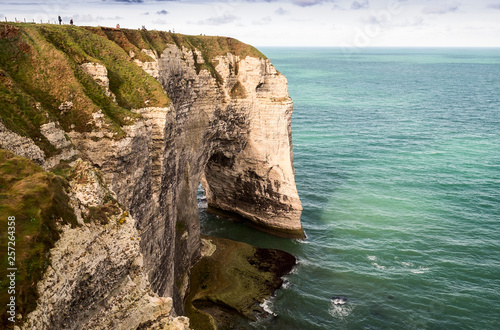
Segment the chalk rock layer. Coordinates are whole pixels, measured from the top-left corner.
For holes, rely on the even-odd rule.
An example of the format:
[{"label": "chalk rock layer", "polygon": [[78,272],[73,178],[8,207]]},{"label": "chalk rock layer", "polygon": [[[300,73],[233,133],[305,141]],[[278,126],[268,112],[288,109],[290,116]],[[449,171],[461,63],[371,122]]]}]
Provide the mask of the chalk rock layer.
[{"label": "chalk rock layer", "polygon": [[[249,220],[251,224],[261,229],[281,236],[304,237],[300,220],[302,207],[297,192],[294,179],[291,126],[293,104],[288,95],[286,78],[275,70],[269,60],[248,57],[241,60],[230,55],[225,58],[218,58],[219,64],[217,68],[227,85],[226,90],[242,89],[245,97],[231,95],[227,111],[234,110],[244,113],[248,124],[244,131],[234,137],[222,142],[214,152],[208,163],[205,171],[207,198],[210,206],[235,213]],[[239,67],[237,74],[230,67]]]},{"label": "chalk rock layer", "polygon": [[[88,161],[99,170],[118,200],[133,216],[141,239],[137,241],[143,256],[143,269],[155,293],[162,297],[173,297],[173,311],[182,314],[182,302],[187,291],[190,267],[200,258],[200,235],[196,191],[201,181],[205,189],[210,208],[225,211],[248,220],[249,224],[277,235],[300,238],[305,236],[300,222],[301,206],[294,180],[291,128],[293,104],[288,95],[286,78],[274,68],[268,59],[248,56],[241,58],[230,53],[210,59],[199,49],[170,44],[160,54],[152,50],[144,50],[153,61],[141,63],[137,58],[134,62],[159,81],[172,101],[168,107],[146,107],[133,110],[138,116],[122,126],[123,136],[118,139],[101,110],[92,113],[87,126],[95,128],[88,131],[62,130],[57,122],[50,122],[41,127],[42,134],[57,151],[56,156],[46,160],[42,151],[31,141],[8,130],[0,123],[0,133],[15,152],[35,160],[47,169],[56,166],[59,161],[80,157]],[[102,87],[105,95],[115,101],[114,95],[109,89],[108,71],[103,64],[85,63],[80,67]],[[63,113],[72,110],[73,103],[68,101],[60,105]]]},{"label": "chalk rock layer", "polygon": [[[71,171],[71,179],[69,183],[69,194],[72,206],[79,220],[84,216],[88,221],[75,228],[66,225],[61,228],[61,237],[50,252],[50,264],[42,280],[37,283],[38,291],[40,295],[36,309],[27,316],[21,329],[109,329],[189,329],[189,320],[184,317],[172,317],[173,298],[158,296],[153,290],[143,267],[143,256],[140,251],[140,234],[137,230],[135,220],[114,201],[114,193],[109,191],[98,170],[78,159]],[[90,210],[94,210],[94,216],[90,215]]]},{"label": "chalk rock layer", "polygon": [[81,153],[102,171],[106,180],[121,202],[129,209],[137,221],[141,236],[141,250],[144,256],[144,266],[154,289],[159,295],[173,297],[175,311],[182,313],[182,302],[188,285],[189,269],[199,257],[200,237],[196,192],[201,181],[206,190],[209,207],[231,212],[249,220],[252,225],[277,235],[300,238],[304,236],[300,220],[302,207],[295,187],[291,135],[291,119],[293,104],[288,95],[286,78],[273,67],[268,59],[250,57],[240,58],[229,53],[212,60],[214,70],[210,72],[200,51],[169,44],[163,53],[150,56],[158,63],[154,73],[173,102],[168,108],[146,108],[134,110],[143,116],[133,124],[125,127],[126,137],[116,140],[102,132],[79,133],[73,132],[68,133],[73,143]]},{"label": "chalk rock layer", "polygon": [[[99,173],[87,176],[97,181],[74,188],[73,194],[78,197],[74,204],[79,222],[98,215],[107,208],[105,198],[113,198],[130,215],[124,227],[118,218],[120,233],[115,233],[105,224],[96,223],[65,233],[76,243],[60,242],[62,251],[72,250],[71,255],[83,256],[83,245],[91,249],[82,260],[53,253],[54,266],[47,273],[49,281],[40,286],[40,292],[61,292],[60,296],[44,295],[39,305],[44,316],[41,326],[72,327],[70,315],[86,304],[98,306],[101,302],[89,297],[91,292],[97,292],[108,305],[121,301],[105,294],[106,282],[120,292],[121,288],[148,282],[156,297],[141,289],[137,297],[172,298],[171,316],[183,314],[182,302],[188,289],[190,268],[200,258],[200,229],[196,193],[200,182],[205,187],[209,207],[248,219],[249,224],[281,236],[304,237],[300,219],[302,209],[294,181],[291,129],[292,102],[288,95],[286,80],[260,52],[231,38],[182,35],[157,31],[55,26],[51,28],[35,25],[20,27],[6,25],[0,41],[13,50],[1,54],[0,84],[8,95],[0,123],[0,146],[35,161],[45,169],[63,173],[69,167],[80,166],[76,160],[80,158]],[[81,324],[108,317],[97,312],[78,316]],[[87,268],[90,278],[78,277],[79,284],[60,287],[57,282],[73,283],[74,277]],[[78,288],[89,283],[96,283],[95,290],[80,296]],[[122,259],[121,247],[134,252]],[[97,182],[105,182],[109,193],[96,186]],[[69,312],[58,319],[57,311],[65,308]],[[141,255],[143,264],[135,266]]]},{"label": "chalk rock layer", "polygon": [[172,100],[178,115],[177,124],[187,128],[180,130],[176,143],[181,145],[193,140],[193,132],[199,140],[190,146],[195,151],[191,169],[197,168],[196,174],[204,173],[203,184],[207,194],[207,200],[210,207],[231,212],[249,220],[252,225],[281,236],[304,237],[300,221],[302,207],[297,193],[294,178],[291,127],[293,104],[288,95],[286,78],[274,68],[268,59],[248,57],[242,59],[230,53],[214,58],[216,77],[212,77],[206,69],[196,73],[196,67],[204,63],[203,58],[194,50],[180,49],[173,45],[164,51],[159,60],[159,78]]}]

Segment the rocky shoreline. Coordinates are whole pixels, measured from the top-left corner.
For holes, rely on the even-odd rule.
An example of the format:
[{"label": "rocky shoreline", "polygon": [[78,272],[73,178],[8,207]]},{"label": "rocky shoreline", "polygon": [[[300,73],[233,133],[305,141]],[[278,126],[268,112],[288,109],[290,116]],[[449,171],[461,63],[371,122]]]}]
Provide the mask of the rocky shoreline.
[{"label": "rocky shoreline", "polygon": [[281,277],[290,272],[296,263],[295,257],[288,253],[280,250],[259,248],[247,244],[226,239],[202,235],[202,258],[193,266],[190,279],[190,289],[185,301],[184,308],[193,328],[213,329],[222,328],[233,328],[245,320],[255,321],[260,317],[271,317],[260,305],[273,294],[276,289],[280,288],[283,282]]}]

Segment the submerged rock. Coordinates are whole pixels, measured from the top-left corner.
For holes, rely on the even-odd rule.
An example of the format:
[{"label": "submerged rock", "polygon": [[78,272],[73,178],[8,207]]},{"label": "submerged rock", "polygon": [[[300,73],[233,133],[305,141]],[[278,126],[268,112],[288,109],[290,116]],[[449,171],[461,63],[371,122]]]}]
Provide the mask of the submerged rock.
[{"label": "submerged rock", "polygon": [[346,304],[347,300],[347,297],[343,296],[334,296],[331,298],[331,302],[335,305],[342,305]]}]

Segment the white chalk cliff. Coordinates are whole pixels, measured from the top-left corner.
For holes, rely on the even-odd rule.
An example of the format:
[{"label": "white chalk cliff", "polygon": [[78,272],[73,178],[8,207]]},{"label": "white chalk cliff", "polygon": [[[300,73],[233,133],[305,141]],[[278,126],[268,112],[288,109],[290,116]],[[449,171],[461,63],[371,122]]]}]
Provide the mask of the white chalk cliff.
[{"label": "white chalk cliff", "polygon": [[[81,186],[73,185],[71,189],[77,213],[82,203],[89,203],[84,194],[97,199],[96,205],[102,204],[102,191],[108,189],[127,213],[125,224],[100,226],[88,223],[79,228],[65,228],[60,241],[51,253],[52,266],[39,284],[40,302],[28,319],[27,328],[83,328],[87,325],[97,329],[135,328],[140,324],[186,324],[184,320],[170,318],[183,313],[182,301],[187,291],[190,267],[200,258],[200,235],[196,191],[201,181],[206,192],[209,207],[231,213],[247,220],[249,225],[279,236],[304,238],[300,219],[302,208],[294,180],[291,122],[293,103],[288,94],[286,78],[264,57],[238,56],[230,52],[210,59],[210,66],[204,65],[207,57],[202,49],[189,48],[171,43],[160,53],[151,49],[142,50],[151,60],[130,59],[159,81],[172,102],[168,107],[150,107],[146,101],[143,108],[131,109],[139,115],[122,127],[124,134],[120,139],[108,127],[105,116],[100,111],[92,113],[91,131],[63,130],[56,122],[43,125],[42,133],[59,153],[48,160],[38,147],[28,139],[8,130],[0,121],[0,136],[11,141],[0,145],[20,155],[31,158],[46,168],[51,168],[61,160],[83,159],[102,176],[102,184]],[[107,78],[108,71],[102,64],[89,62],[79,65],[102,89],[103,94],[115,102],[120,94],[114,94]],[[119,310],[143,302],[143,316],[138,323]],[[73,103],[69,100],[60,105],[61,114],[72,109]],[[57,316],[65,305],[69,314]],[[93,311],[84,311],[89,304],[94,307]],[[106,293],[106,283],[112,291]],[[117,326],[121,321],[126,326]],[[90,298],[94,294],[101,298]]]},{"label": "white chalk cliff", "polygon": [[81,153],[102,171],[110,187],[138,221],[138,228],[141,232],[141,249],[144,255],[145,268],[154,287],[160,295],[174,297],[174,305],[178,311],[182,310],[181,303],[187,286],[189,266],[199,257],[200,237],[196,193],[199,183],[203,182],[209,206],[240,215],[258,228],[282,236],[303,237],[300,219],[302,207],[295,187],[291,134],[292,101],[288,95],[286,78],[275,69],[268,59],[248,57],[241,59],[229,53],[214,60],[219,63],[215,68],[220,76],[219,81],[207,70],[196,71],[196,61],[204,61],[191,50],[171,45],[160,55],[155,56],[158,69],[158,79],[172,100],[169,108],[144,108],[135,110],[144,118],[124,128],[128,135],[121,140],[99,135],[99,139],[91,138],[99,133],[68,133],[72,141]]}]

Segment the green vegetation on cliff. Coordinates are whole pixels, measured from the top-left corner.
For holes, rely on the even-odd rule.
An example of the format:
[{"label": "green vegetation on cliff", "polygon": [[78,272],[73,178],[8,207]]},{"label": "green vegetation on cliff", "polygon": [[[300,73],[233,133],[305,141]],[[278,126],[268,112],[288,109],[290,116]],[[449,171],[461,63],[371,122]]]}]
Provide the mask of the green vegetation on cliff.
[{"label": "green vegetation on cliff", "polygon": [[[158,31],[133,30],[90,27],[64,26],[43,24],[0,23],[0,116],[7,128],[19,134],[31,138],[49,157],[57,152],[40,132],[39,128],[42,124],[57,120],[65,131],[89,132],[95,128],[91,114],[102,110],[107,127],[119,138],[124,135],[122,126],[129,124],[140,115],[129,110],[150,106],[164,107],[170,105],[170,100],[162,88],[161,84],[139,67],[133,60],[145,62],[153,60],[141,50],[146,49],[161,54],[169,44],[201,51],[204,60],[204,64],[197,64],[197,70],[207,69],[221,83],[221,78],[215,70],[214,57],[230,53],[241,57],[250,56],[262,58],[266,57],[255,48],[231,38],[222,37],[190,36]],[[105,90],[81,68],[81,64],[90,62],[104,65],[108,72],[109,88],[116,96],[116,102],[105,94]]]},{"label": "green vegetation on cliff", "polygon": [[178,48],[196,49],[202,52],[204,58],[209,62],[213,60],[213,58],[231,53],[242,58],[249,56],[259,58],[267,58],[259,50],[249,45],[232,38],[216,36],[197,36],[185,35],[161,31],[154,31],[121,29],[97,28],[87,27],[88,30],[97,34],[101,31],[111,40],[118,44],[128,53],[132,51],[137,54],[143,49],[149,49],[161,54],[169,44],[175,44]]},{"label": "green vegetation on cliff", "polygon": [[215,36],[196,36],[184,35],[161,31],[132,30],[128,29],[95,28],[87,27],[88,30],[100,35],[104,35],[124,49],[129,54],[133,53],[141,61],[150,61],[150,58],[141,52],[142,49],[152,50],[158,54],[162,54],[169,44],[174,44],[181,49],[184,47],[190,50],[197,50],[201,52],[204,62],[201,64],[195,64],[198,73],[203,69],[207,69],[220,84],[222,79],[215,69],[217,64],[214,58],[218,56],[222,56],[230,53],[241,58],[248,56],[259,58],[266,58],[265,55],[255,48],[232,38]]},{"label": "green vegetation on cliff", "polygon": [[[10,282],[7,277],[8,268],[17,268],[15,285],[16,307],[16,313],[24,316],[35,308],[38,295],[36,284],[42,277],[49,264],[49,251],[59,238],[59,231],[57,225],[69,224],[76,225],[77,221],[72,209],[69,205],[69,199],[65,192],[68,183],[60,177],[45,171],[37,165],[23,157],[19,157],[8,151],[0,149],[0,238],[0,302],[1,324],[5,327],[8,323],[6,310],[10,297],[9,290]],[[8,217],[15,217],[15,245],[8,249]],[[9,252],[15,251],[15,260],[7,258]],[[15,261],[12,266],[8,261]]]},{"label": "green vegetation on cliff", "polygon": [[[40,125],[55,122],[65,131],[90,132],[95,130],[110,131],[117,140],[125,135],[123,126],[133,123],[141,115],[131,110],[146,107],[166,107],[170,105],[170,100],[160,83],[142,69],[135,61],[147,62],[153,60],[144,49],[161,54],[169,44],[190,50],[199,50],[205,63],[197,63],[197,71],[208,70],[219,82],[221,78],[215,70],[216,62],[215,57],[229,53],[243,58],[249,56],[264,58],[262,54],[254,48],[231,38],[181,35],[166,32],[36,24],[0,23],[0,119],[7,129],[31,139],[50,157],[60,152],[40,133]],[[16,222],[16,312],[24,316],[35,308],[37,299],[37,284],[50,264],[49,251],[58,239],[60,234],[57,224],[77,224],[66,193],[67,183],[64,177],[71,179],[71,170],[60,164],[51,174],[26,159],[0,148],[0,237],[4,238],[0,243],[0,309],[3,325],[7,324],[6,306],[9,298],[7,276],[7,247],[8,217],[15,216]],[[110,91],[116,96],[116,100],[81,67],[85,63],[96,63],[106,68]],[[101,222],[108,215],[118,212],[114,200],[101,207],[90,208],[86,221]],[[236,84],[230,93],[234,98],[243,97],[246,93],[241,84]],[[105,128],[98,128],[93,115],[102,111]],[[179,222],[176,229],[183,232],[185,224]],[[238,312],[248,316],[243,307],[238,307]],[[221,291],[221,299],[225,299],[227,291]],[[199,296],[196,302],[205,301]]]},{"label": "green vegetation on cliff", "polygon": [[242,317],[255,320],[255,313],[263,313],[262,309],[258,304],[270,297],[273,292],[281,286],[282,282],[281,276],[287,274],[296,263],[295,257],[283,251],[272,249],[262,249],[240,242],[225,239],[206,236],[202,236],[204,255],[193,267],[191,271],[190,289],[185,301],[185,313],[190,319],[191,326],[196,329],[234,328]]},{"label": "green vegetation on cliff", "polygon": [[[122,126],[128,124],[139,115],[129,110],[149,106],[168,106],[170,101],[159,82],[145,72],[131,60],[121,47],[108,39],[79,27],[67,26],[18,24],[0,24],[0,110],[0,115],[7,128],[23,136],[29,137],[50,156],[54,151],[47,140],[41,135],[39,129],[40,125],[52,121],[58,121],[65,131],[74,130],[80,132],[93,131],[92,114],[100,110],[104,113],[107,126],[114,132],[117,138],[123,135]],[[90,62],[104,65],[108,69],[109,88],[116,96],[116,103],[105,92],[79,65]],[[71,106],[63,106],[69,102]]]}]

